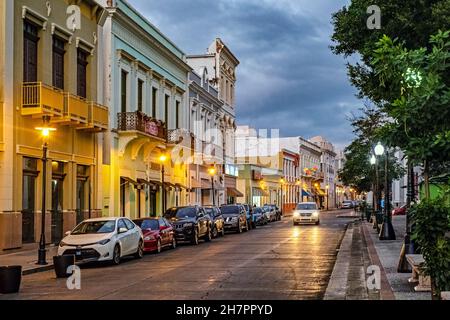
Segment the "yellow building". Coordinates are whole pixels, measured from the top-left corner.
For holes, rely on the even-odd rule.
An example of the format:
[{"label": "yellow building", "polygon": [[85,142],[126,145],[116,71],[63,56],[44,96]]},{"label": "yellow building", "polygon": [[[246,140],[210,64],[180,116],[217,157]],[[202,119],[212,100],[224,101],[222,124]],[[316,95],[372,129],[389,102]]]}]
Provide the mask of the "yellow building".
[{"label": "yellow building", "polygon": [[[97,102],[103,100],[101,87],[102,79],[98,72],[99,58],[98,40],[106,13],[94,0],[70,1],[2,0],[0,4],[0,141],[0,250],[22,247],[23,243],[34,243],[39,241],[41,230],[43,183],[45,178],[45,230],[46,242],[58,243],[64,232],[74,227],[77,222],[89,216],[93,217],[99,214],[102,207],[102,191],[101,172],[103,156],[101,132],[107,130],[109,121],[108,109]],[[43,178],[43,145],[48,142],[46,174]],[[38,131],[38,127],[50,127],[54,129],[46,140]]]}]

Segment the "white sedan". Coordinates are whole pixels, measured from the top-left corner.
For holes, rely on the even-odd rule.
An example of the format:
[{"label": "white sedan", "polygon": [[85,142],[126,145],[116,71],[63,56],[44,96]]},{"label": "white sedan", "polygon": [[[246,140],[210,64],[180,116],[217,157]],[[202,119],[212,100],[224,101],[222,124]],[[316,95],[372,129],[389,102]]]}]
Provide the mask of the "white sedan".
[{"label": "white sedan", "polygon": [[316,225],[320,224],[320,213],[317,207],[317,204],[313,202],[305,202],[297,204],[297,205],[294,211],[293,216],[293,224],[294,226],[300,223],[315,223]]},{"label": "white sedan", "polygon": [[75,255],[77,261],[83,262],[100,261],[112,261],[115,265],[119,264],[122,257],[130,255],[134,255],[137,258],[143,258],[143,243],[144,245],[142,230],[130,220],[126,218],[120,218],[113,217],[109,218],[87,219],[74,228],[72,232],[67,232],[65,237],[61,241],[58,248],[58,255],[66,255],[71,254]]}]

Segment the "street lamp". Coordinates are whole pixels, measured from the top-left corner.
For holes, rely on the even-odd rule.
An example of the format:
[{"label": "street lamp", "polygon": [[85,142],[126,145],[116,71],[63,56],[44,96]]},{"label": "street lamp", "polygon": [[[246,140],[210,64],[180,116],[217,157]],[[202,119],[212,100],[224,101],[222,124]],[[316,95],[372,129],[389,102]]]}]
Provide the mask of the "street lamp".
[{"label": "street lamp", "polygon": [[329,189],[330,187],[327,183],[326,187],[327,195],[327,204],[326,206],[328,212],[329,209]]},{"label": "street lamp", "polygon": [[285,183],[285,179],[281,177],[280,182],[281,188],[280,186],[281,194],[281,198],[280,202],[281,208],[281,215],[282,217],[284,212],[283,207],[283,187]]},{"label": "street lamp", "polygon": [[40,132],[44,142],[43,145],[43,155],[42,160],[43,164],[42,179],[42,194],[41,231],[38,253],[38,258],[37,265],[47,265],[46,258],[46,251],[45,247],[46,243],[45,236],[45,226],[46,204],[46,191],[47,159],[48,145],[47,140],[51,132],[55,131],[57,129],[46,126],[50,118],[47,116],[43,118],[44,124],[45,126],[34,128]]},{"label": "street lamp", "polygon": [[215,165],[211,165],[209,169],[208,167],[208,173],[211,177],[212,195],[213,202],[213,206],[215,206],[215,198],[214,181],[214,177],[216,174],[217,169],[216,171]]},{"label": "street lamp", "polygon": [[396,238],[394,229],[392,223],[392,219],[390,209],[390,196],[389,173],[389,154],[388,149],[383,147],[379,141],[374,150],[376,155],[379,156],[385,154],[385,185],[384,208],[384,217],[382,226],[380,231],[379,238],[381,240],[395,240]]},{"label": "street lamp", "polygon": [[166,198],[165,179],[165,164],[168,158],[166,154],[161,154],[159,157],[159,161],[161,165],[161,174],[162,194],[162,213],[164,216],[164,214],[166,210]]}]

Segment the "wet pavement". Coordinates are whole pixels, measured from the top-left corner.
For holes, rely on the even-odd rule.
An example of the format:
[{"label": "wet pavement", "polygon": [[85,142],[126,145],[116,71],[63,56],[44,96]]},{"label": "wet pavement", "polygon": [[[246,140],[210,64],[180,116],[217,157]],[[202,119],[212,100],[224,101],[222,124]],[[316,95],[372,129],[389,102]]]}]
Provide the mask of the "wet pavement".
[{"label": "wet pavement", "polygon": [[66,279],[56,279],[54,273],[50,271],[24,276],[20,293],[11,295],[0,295],[0,299],[88,299],[111,299],[194,300],[209,299],[218,300],[239,299],[266,300],[289,299],[299,300],[306,299],[322,299],[335,263],[337,252],[347,224],[354,219],[336,217],[337,213],[344,213],[345,211],[322,213],[320,226],[309,225],[293,226],[290,218],[286,217],[283,221],[270,224],[242,234],[228,234],[222,238],[215,239],[210,243],[201,242],[198,246],[181,245],[175,250],[165,250],[160,254],[148,254],[142,260],[126,259],[120,266],[100,265],[86,266],[81,269],[81,290],[67,290]]}]

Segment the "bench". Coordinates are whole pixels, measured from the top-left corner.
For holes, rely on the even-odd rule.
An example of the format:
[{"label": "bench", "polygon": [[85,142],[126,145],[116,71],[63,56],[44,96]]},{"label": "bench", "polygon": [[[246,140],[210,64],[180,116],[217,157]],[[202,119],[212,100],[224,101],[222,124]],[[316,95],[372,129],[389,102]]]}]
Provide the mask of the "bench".
[{"label": "bench", "polygon": [[431,280],[429,276],[425,276],[422,271],[421,267],[425,262],[423,256],[419,254],[410,254],[405,256],[412,269],[412,277],[407,282],[413,283],[417,283],[419,284],[413,288],[417,292],[431,292]]},{"label": "bench", "polygon": [[450,291],[445,291],[447,292],[441,292],[441,298],[442,300],[446,300],[450,301]]}]

